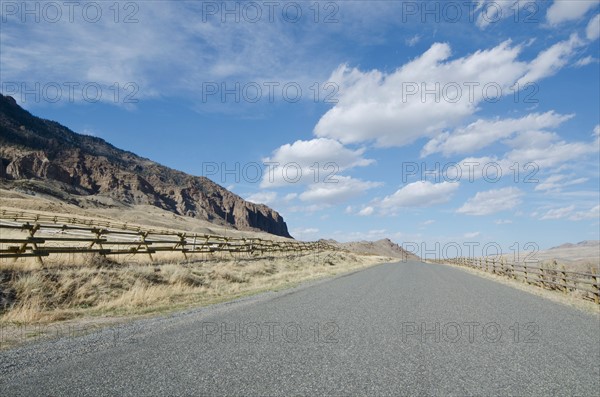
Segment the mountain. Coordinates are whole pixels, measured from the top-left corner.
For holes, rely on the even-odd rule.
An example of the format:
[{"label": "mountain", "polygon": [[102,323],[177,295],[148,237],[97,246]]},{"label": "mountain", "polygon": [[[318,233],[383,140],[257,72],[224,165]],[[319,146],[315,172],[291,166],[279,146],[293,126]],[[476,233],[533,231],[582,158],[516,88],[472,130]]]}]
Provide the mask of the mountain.
[{"label": "mountain", "polygon": [[565,265],[568,269],[576,271],[589,272],[591,266],[596,272],[600,271],[600,240],[586,240],[575,244],[571,243],[566,243],[559,246],[538,252],[535,257],[541,261],[547,261],[556,260],[559,265]]},{"label": "mountain", "polygon": [[514,252],[503,256],[508,261],[512,262],[518,260],[522,261],[526,258],[530,261],[538,262],[538,264],[549,264],[556,260],[559,267],[565,266],[566,269],[572,271],[589,272],[591,267],[596,272],[600,271],[600,240],[588,240],[577,243],[565,243],[548,249],[535,252],[529,251]]},{"label": "mountain", "polygon": [[334,240],[323,240],[331,245],[353,252],[363,254],[368,254],[385,256],[403,259],[406,260],[421,260],[417,256],[405,250],[400,246],[387,238],[376,241],[365,241],[341,243]]},{"label": "mountain", "polygon": [[553,247],[547,250],[548,253],[548,251],[565,249],[576,248],[596,248],[600,251],[600,241],[596,240],[586,240],[575,244],[571,243],[565,243],[559,246]]},{"label": "mountain", "polygon": [[107,198],[129,206],[142,205],[151,205],[177,214],[205,220],[218,224],[229,224],[241,230],[259,230],[283,237],[290,237],[286,223],[279,213],[264,205],[251,203],[206,178],[189,175],[117,148],[100,138],[76,133],[56,122],[35,117],[19,106],[12,97],[0,94],[0,182],[5,188],[49,195],[72,204],[84,205],[86,196],[100,203]]}]

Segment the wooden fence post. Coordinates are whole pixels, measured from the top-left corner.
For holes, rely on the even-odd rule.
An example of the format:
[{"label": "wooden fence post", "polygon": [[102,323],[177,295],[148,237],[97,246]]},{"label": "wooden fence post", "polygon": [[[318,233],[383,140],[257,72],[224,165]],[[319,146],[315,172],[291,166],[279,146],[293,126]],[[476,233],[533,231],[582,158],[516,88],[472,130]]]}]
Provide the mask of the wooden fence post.
[{"label": "wooden fence post", "polygon": [[[32,229],[30,229],[30,236],[33,240],[34,237],[34,235],[40,228],[40,224],[36,223]],[[42,258],[39,256],[36,257],[38,263],[40,264],[42,268],[44,268],[44,264]],[[37,243],[33,242],[32,241],[32,246],[34,250],[38,250],[38,248]]]},{"label": "wooden fence post", "polygon": [[[29,236],[33,250],[38,250],[38,246],[34,239],[35,237],[35,233],[40,229],[40,225],[41,224],[37,223],[32,226],[28,222],[22,227],[29,230]],[[24,242],[19,248],[18,253],[24,253],[27,249],[28,242]],[[44,266],[43,261],[40,256],[36,256],[36,261],[40,264],[43,269]],[[19,257],[15,257],[14,261],[16,262]]]},{"label": "wooden fence post", "polygon": [[146,231],[146,232],[141,233],[141,240],[143,244],[144,245],[145,245],[147,251],[151,262],[153,262],[153,258],[151,253],[150,250],[149,245],[146,241],[146,237],[148,236],[149,232]]},{"label": "wooden fence post", "polygon": [[176,248],[179,246],[181,246],[182,252],[185,259],[187,262],[188,258],[187,255],[185,249],[186,251],[187,238],[185,233],[180,233],[179,236],[180,239],[178,243],[176,243],[175,248]]},{"label": "wooden fence post", "polygon": [[600,276],[599,274],[594,272],[594,270],[592,266],[590,266],[589,269],[589,273],[593,275],[591,277],[594,282],[593,287],[594,291],[595,289],[594,296],[594,300],[596,304],[600,304]]},{"label": "wooden fence post", "polygon": [[564,288],[563,287],[563,291],[566,295],[568,292],[568,287],[566,274],[566,270],[564,266],[564,264],[561,269],[561,280],[563,284]]}]

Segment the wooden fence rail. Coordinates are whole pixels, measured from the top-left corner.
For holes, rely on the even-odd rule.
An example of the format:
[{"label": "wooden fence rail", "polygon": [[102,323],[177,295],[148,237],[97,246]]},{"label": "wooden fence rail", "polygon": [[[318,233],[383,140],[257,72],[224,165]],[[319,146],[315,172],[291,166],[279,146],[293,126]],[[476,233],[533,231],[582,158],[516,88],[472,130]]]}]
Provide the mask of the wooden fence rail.
[{"label": "wooden fence rail", "polygon": [[559,290],[566,294],[578,292],[584,299],[593,300],[596,304],[600,304],[600,275],[591,268],[589,273],[570,271],[566,270],[564,266],[558,269],[558,264],[554,260],[551,266],[536,266],[532,263],[516,263],[508,262],[504,259],[468,258],[460,257],[436,262],[447,263],[476,269],[517,280],[521,281],[528,284],[551,290]]},{"label": "wooden fence rail", "polygon": [[22,211],[14,211],[0,210],[0,260],[9,258],[14,260],[27,257],[35,257],[43,266],[43,257],[54,256],[60,254],[85,254],[92,253],[104,256],[115,255],[132,255],[145,254],[152,260],[152,255],[161,252],[179,252],[187,259],[189,254],[209,254],[221,252],[231,254],[245,254],[252,257],[266,257],[278,253],[296,254],[304,252],[330,250],[336,248],[323,242],[308,242],[277,240],[243,237],[230,237],[218,235],[193,233],[150,228],[124,223],[88,219],[80,217],[55,216]]}]

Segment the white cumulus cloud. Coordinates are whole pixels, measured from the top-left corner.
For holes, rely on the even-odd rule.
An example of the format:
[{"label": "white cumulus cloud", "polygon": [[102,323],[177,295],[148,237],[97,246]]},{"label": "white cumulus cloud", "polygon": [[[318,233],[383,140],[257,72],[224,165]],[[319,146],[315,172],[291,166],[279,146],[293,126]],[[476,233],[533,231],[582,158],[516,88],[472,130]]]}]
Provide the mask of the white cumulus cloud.
[{"label": "white cumulus cloud", "polygon": [[258,204],[263,204],[268,205],[272,204],[276,201],[277,197],[277,193],[276,192],[268,191],[262,191],[264,192],[259,192],[252,194],[247,197],[246,198],[247,201],[252,202]]},{"label": "white cumulus cloud", "polygon": [[415,35],[410,37],[405,40],[405,42],[407,46],[412,47],[416,45],[421,39],[421,35],[417,34]]},{"label": "white cumulus cloud", "polygon": [[458,189],[459,183],[444,182],[435,184],[428,181],[419,181],[408,184],[401,188],[391,195],[384,198],[378,205],[383,209],[395,209],[409,207],[427,207],[447,202],[451,199],[451,195]]},{"label": "white cumulus cloud", "polygon": [[444,133],[429,141],[422,150],[422,156],[426,156],[433,153],[440,152],[446,155],[461,153],[469,153],[486,147],[501,139],[507,138],[518,132],[548,128],[554,128],[573,117],[573,115],[561,115],[552,111],[544,113],[533,113],[518,119],[504,119],[486,120],[480,119],[463,128],[460,128],[451,133]]},{"label": "white cumulus cloud", "polygon": [[552,209],[548,210],[545,214],[540,217],[540,220],[554,220],[563,218],[567,216],[572,213],[572,212],[575,208],[575,206],[571,205],[571,206],[560,208]]},{"label": "white cumulus cloud", "polygon": [[546,16],[548,23],[552,25],[556,25],[564,22],[577,20],[584,16],[589,10],[597,6],[598,2],[594,0],[555,0],[553,4],[548,8]]},{"label": "white cumulus cloud", "polygon": [[[435,43],[425,53],[389,74],[374,70],[365,72],[343,65],[333,72],[329,80],[340,85],[339,102],[320,119],[314,130],[315,135],[337,139],[344,143],[375,141],[378,146],[400,146],[408,144],[421,137],[433,136],[445,129],[456,125],[465,117],[473,114],[484,97],[493,97],[496,93],[493,88],[489,93],[482,88],[487,84],[499,87],[503,94],[510,92],[509,87],[527,72],[527,64],[517,60],[520,50],[520,46],[511,46],[511,41],[506,41],[493,48],[479,51],[450,61],[451,47],[445,43]],[[432,89],[437,93],[424,97],[426,91]]]},{"label": "white cumulus cloud", "polygon": [[598,39],[600,36],[600,14],[598,14],[590,20],[586,30],[586,36],[588,40],[592,41]]},{"label": "white cumulus cloud", "polygon": [[573,66],[577,67],[581,67],[586,66],[593,63],[597,63],[598,61],[599,60],[591,56],[587,56],[585,57],[580,59],[573,64]]},{"label": "white cumulus cloud", "polygon": [[[597,137],[592,143],[586,142],[546,141],[537,142],[531,141],[526,147],[525,145],[514,149],[506,154],[506,159],[512,163],[516,162],[520,164],[534,163],[540,168],[548,169],[570,161],[578,160],[590,155],[598,153],[600,149],[600,144]],[[552,134],[553,138],[556,135]]]},{"label": "white cumulus cloud", "polygon": [[584,43],[577,34],[572,34],[568,40],[562,41],[555,44],[540,53],[534,60],[529,63],[527,73],[522,77],[518,81],[519,86],[524,87],[529,84],[534,83],[539,80],[546,77],[552,76],[567,64],[578,48],[580,48]]},{"label": "white cumulus cloud", "polygon": [[535,190],[538,191],[555,191],[557,192],[561,190],[565,187],[574,185],[584,183],[589,179],[585,178],[573,178],[566,175],[560,174],[556,174],[550,176],[543,181],[536,185]]},{"label": "white cumulus cloud", "polygon": [[476,23],[480,28],[484,28],[493,23],[497,23],[501,20],[511,17],[515,18],[515,14],[527,7],[531,0],[480,0],[475,8],[475,12],[479,12]]},{"label": "white cumulus cloud", "polygon": [[[339,66],[332,74],[329,80],[340,86],[338,103],[321,117],[314,129],[314,134],[319,137],[333,138],[345,144],[351,143],[372,142],[382,147],[405,146],[423,137],[434,138],[447,131],[458,127],[468,117],[476,113],[481,102],[493,100],[499,96],[513,95],[515,89],[521,89],[541,79],[552,75],[567,65],[578,49],[585,44],[575,33],[567,40],[559,42],[540,52],[533,60],[526,62],[518,59],[524,45],[513,45],[509,39],[492,48],[479,51],[451,60],[451,49],[448,43],[435,43],[420,56],[389,73],[376,70],[364,71],[344,65]],[[552,112],[537,116],[543,118],[563,117]]]},{"label": "white cumulus cloud", "polygon": [[600,205],[597,205],[586,211],[578,211],[569,217],[570,220],[577,221],[589,219],[599,220],[600,218]]},{"label": "white cumulus cloud", "polygon": [[521,198],[523,194],[518,188],[512,187],[508,187],[481,192],[477,192],[475,196],[467,200],[464,205],[456,211],[459,213],[478,216],[487,215],[506,210],[512,209],[521,203]]},{"label": "white cumulus cloud", "polygon": [[371,206],[367,206],[359,211],[358,214],[358,215],[363,216],[368,216],[373,214],[374,212],[374,208]]},{"label": "white cumulus cloud", "polygon": [[371,165],[374,161],[363,157],[364,149],[352,150],[342,145],[338,140],[323,138],[309,140],[298,140],[291,144],[285,144],[274,150],[270,157],[263,159],[263,163],[267,165],[267,169],[263,175],[260,187],[274,187],[292,184],[305,184],[325,182],[334,182],[340,178],[340,172],[356,167]]},{"label": "white cumulus cloud", "polygon": [[305,191],[299,195],[300,200],[328,204],[338,204],[351,198],[359,196],[368,190],[381,185],[381,183],[375,182],[365,181],[346,176],[339,176],[337,183],[317,183],[309,185]]}]

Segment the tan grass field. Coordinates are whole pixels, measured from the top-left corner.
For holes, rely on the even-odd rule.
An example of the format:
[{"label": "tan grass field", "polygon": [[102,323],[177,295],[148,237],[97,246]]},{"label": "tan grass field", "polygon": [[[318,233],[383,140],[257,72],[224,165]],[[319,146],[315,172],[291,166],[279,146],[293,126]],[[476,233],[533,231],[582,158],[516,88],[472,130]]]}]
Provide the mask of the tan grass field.
[{"label": "tan grass field", "polygon": [[325,251],[316,253],[260,259],[236,259],[192,260],[188,262],[163,260],[152,263],[137,263],[121,264],[102,257],[89,255],[84,261],[63,266],[55,265],[40,269],[30,264],[20,269],[18,264],[0,269],[0,288],[4,293],[5,306],[0,315],[0,326],[3,331],[1,348],[25,342],[20,334],[11,339],[9,335],[19,327],[45,324],[89,322],[102,323],[107,319],[118,322],[142,315],[155,314],[211,304],[265,291],[287,288],[302,282],[353,271],[380,263],[398,261],[392,258],[335,251]]},{"label": "tan grass field", "polygon": [[445,263],[441,264],[440,263],[428,262],[429,263],[441,266],[450,266],[455,269],[497,282],[528,293],[548,299],[554,302],[569,306],[588,313],[596,314],[600,314],[600,306],[596,304],[592,301],[583,299],[584,294],[576,291],[568,294],[555,290],[548,290],[535,285],[531,285],[519,280],[514,280],[501,275],[492,274],[483,270],[477,269]]},{"label": "tan grass field", "polygon": [[[89,323],[102,324],[127,321],[135,317],[151,315],[211,304],[265,291],[291,287],[302,282],[336,275],[387,262],[399,261],[394,258],[335,250],[295,254],[274,253],[268,258],[254,258],[249,255],[221,252],[188,254],[188,258],[177,252],[159,252],[152,254],[152,258],[145,254],[102,257],[96,254],[58,254],[43,258],[43,267],[35,258],[5,259],[0,262],[0,348],[25,342],[17,329],[24,326]],[[50,197],[36,196],[0,189],[1,209],[35,211],[43,214],[76,216],[96,220],[136,224],[146,227],[236,237],[250,237],[274,240],[290,240],[258,231],[240,231],[200,220],[181,216],[150,206],[108,206],[104,208],[83,208],[61,202]],[[22,232],[4,229],[3,238],[24,237]]]}]

